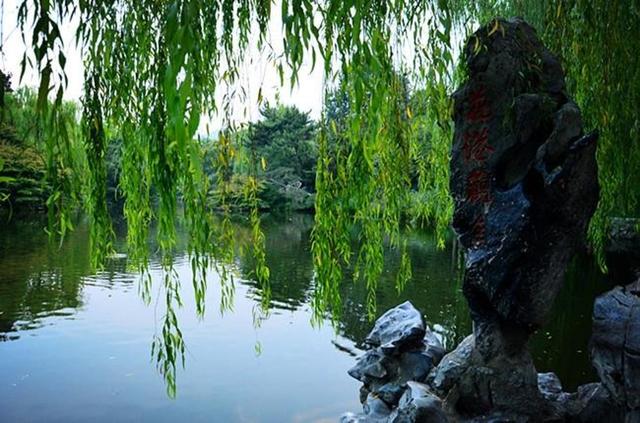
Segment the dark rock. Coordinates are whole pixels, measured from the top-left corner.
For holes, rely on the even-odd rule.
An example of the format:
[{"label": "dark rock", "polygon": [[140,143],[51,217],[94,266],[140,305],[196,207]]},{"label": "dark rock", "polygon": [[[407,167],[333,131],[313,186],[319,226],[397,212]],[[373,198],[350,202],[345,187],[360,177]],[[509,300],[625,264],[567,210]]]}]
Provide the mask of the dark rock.
[{"label": "dark rock", "polygon": [[408,388],[400,400],[398,407],[392,412],[389,418],[389,423],[447,423],[449,420],[442,408],[442,402],[435,394],[430,391],[428,386],[417,382],[408,382]]},{"label": "dark rock", "polygon": [[468,301],[474,323],[475,342],[471,353],[465,356],[465,366],[453,366],[455,376],[436,381],[436,375],[446,359],[436,369],[432,382],[433,386],[452,384],[456,400],[455,409],[469,416],[517,416],[524,420],[554,419],[555,410],[547,410],[546,401],[538,386],[538,376],[526,345],[531,333],[543,324],[561,287],[567,265],[577,249],[583,245],[587,226],[598,201],[598,186],[595,153],[597,134],[584,134],[579,107],[567,97],[560,61],[542,45],[533,28],[518,17],[510,20],[498,19],[479,29],[469,40],[464,50],[469,78],[454,94],[454,114],[455,128],[451,160],[451,189],[455,204],[453,226],[466,255],[463,291]]},{"label": "dark rock", "polygon": [[342,422],[370,422],[384,421],[384,416],[397,406],[407,389],[409,382],[424,382],[430,372],[441,360],[444,354],[444,349],[438,337],[429,328],[424,325],[420,314],[408,301],[388,311],[378,319],[366,342],[374,347],[358,358],[355,366],[348,371],[349,375],[363,383],[359,393],[364,412],[359,414],[347,413],[340,418]]},{"label": "dark rock", "polygon": [[606,388],[600,383],[592,383],[578,387],[577,393],[570,394],[566,394],[562,400],[563,404],[566,409],[566,418],[567,422],[584,423],[617,422],[625,422],[625,411],[621,408],[612,403],[610,394]]},{"label": "dark rock", "polygon": [[437,334],[428,327],[427,326],[425,335],[423,339],[423,343],[425,350],[429,350],[435,359],[439,362],[445,354],[445,350]]},{"label": "dark rock", "polygon": [[604,387],[608,390],[613,401],[617,404],[631,410],[640,410],[640,279],[633,284],[626,287],[617,287],[597,298],[594,305],[593,320],[593,332],[590,346],[593,365],[596,369]]},{"label": "dark rock", "polygon": [[357,361],[356,365],[348,371],[349,375],[364,383],[360,398],[363,403],[367,395],[371,393],[381,398],[391,406],[395,406],[406,387],[407,381],[425,382],[428,374],[441,361],[444,349],[438,340],[427,327],[425,337],[422,343],[415,344],[413,349],[402,352],[386,352],[381,348],[375,348],[364,353]]},{"label": "dark rock", "polygon": [[376,395],[370,394],[367,399],[363,407],[363,409],[366,415],[375,418],[387,418],[390,413],[390,409],[388,405],[380,398]]},{"label": "dark rock", "polygon": [[611,218],[609,221],[609,236],[606,248],[606,252],[611,253],[629,255],[640,260],[640,219],[628,218]]},{"label": "dark rock", "polygon": [[[537,384],[537,374],[531,356],[525,348],[516,353],[507,353],[498,348],[491,356],[481,354],[477,336],[476,345],[468,361],[467,367],[456,382],[448,395],[455,399],[455,408],[461,414],[471,416],[500,414],[510,416],[517,416],[522,420],[530,420],[534,417],[542,422],[552,410],[543,410],[545,406]],[[492,331],[493,336],[501,333]],[[490,335],[486,334],[485,339]]]},{"label": "dark rock", "polygon": [[455,203],[453,225],[466,252],[466,271],[463,289],[476,320],[496,319],[530,332],[542,325],[562,283],[565,269],[576,249],[584,240],[587,225],[598,201],[597,169],[595,159],[595,134],[584,135],[579,109],[567,96],[560,62],[540,42],[533,28],[520,19],[499,20],[500,29],[489,35],[493,23],[478,30],[464,49],[470,78],[455,94],[455,130],[451,164],[451,188]]},{"label": "dark rock", "polygon": [[413,380],[412,381],[424,382],[428,374],[437,363],[428,351],[424,351],[408,352],[402,353],[398,362],[397,374],[399,379],[405,381]]},{"label": "dark rock", "polygon": [[388,422],[391,411],[385,402],[376,396],[371,394],[369,394],[363,406],[363,413],[345,413],[340,418],[340,423],[384,423]]},{"label": "dark rock", "polygon": [[424,338],[425,334],[425,327],[421,315],[413,306],[409,301],[400,305],[385,312],[376,322],[373,329],[366,338],[366,342],[371,345],[376,347],[380,347],[385,353],[389,354],[397,352],[404,347],[413,346]]},{"label": "dark rock", "polygon": [[384,416],[380,418],[367,415],[363,413],[357,413],[347,412],[340,416],[339,422],[342,423],[386,423],[388,418]]},{"label": "dark rock", "polygon": [[446,394],[449,390],[456,382],[465,371],[468,365],[470,357],[474,347],[474,336],[469,334],[457,347],[457,348],[443,357],[438,366],[433,369],[428,376],[428,384],[441,394]]},{"label": "dark rock", "polygon": [[382,351],[375,349],[377,350],[369,350],[357,359],[355,366],[348,370],[348,374],[354,378],[366,384],[382,379],[388,376],[387,367],[391,367],[390,361]]},{"label": "dark rock", "polygon": [[560,379],[558,377],[555,373],[549,372],[551,373],[539,373],[537,381],[539,390],[545,399],[552,400],[556,400],[559,396],[563,394],[563,391]]},{"label": "dark rock", "polygon": [[[392,386],[404,389],[406,382],[411,380],[420,381],[424,381],[434,365],[433,358],[424,351],[405,352],[397,356],[388,356],[382,353],[378,348],[367,352],[359,359],[354,367],[348,371],[349,375],[362,382],[367,391],[380,396],[384,396],[386,401],[389,396],[382,394],[381,390],[383,389],[389,392]],[[394,404],[397,402],[388,402]]]},{"label": "dark rock", "polygon": [[400,399],[404,393],[406,389],[406,384],[400,385],[393,383],[387,383],[379,388],[375,389],[375,394],[387,404],[391,406],[397,405]]},{"label": "dark rock", "polygon": [[349,412],[342,414],[339,419],[339,423],[360,423],[364,422],[364,417],[362,414],[358,414],[350,412]]},{"label": "dark rock", "polygon": [[607,262],[612,280],[616,280],[619,284],[624,285],[629,283],[640,277],[640,219],[624,218],[613,218],[609,220],[609,234],[605,249]]}]

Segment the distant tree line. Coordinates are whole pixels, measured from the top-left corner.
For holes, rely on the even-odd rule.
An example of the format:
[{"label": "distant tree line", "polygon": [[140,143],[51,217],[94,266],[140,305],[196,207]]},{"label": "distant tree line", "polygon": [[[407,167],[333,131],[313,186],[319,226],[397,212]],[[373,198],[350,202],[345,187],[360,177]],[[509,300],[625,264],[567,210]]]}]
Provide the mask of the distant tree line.
[{"label": "distant tree line", "polygon": [[[228,184],[228,201],[232,211],[241,212],[249,208],[246,196],[246,188],[249,178],[254,177],[258,182],[259,207],[264,210],[313,211],[316,191],[316,174],[318,155],[318,136],[322,126],[328,128],[325,134],[333,154],[348,157],[351,153],[349,143],[344,134],[351,111],[349,94],[339,87],[327,93],[324,105],[322,122],[316,122],[306,113],[294,106],[265,103],[260,110],[260,117],[231,131],[226,131],[232,145],[234,158]],[[36,117],[37,92],[29,88],[11,89],[8,75],[2,74],[2,114],[0,118],[0,201],[0,208],[11,209],[12,213],[45,210],[52,191],[47,178],[46,145]],[[123,140],[107,128],[107,142],[105,154],[107,200],[112,211],[121,211],[124,200],[119,188],[122,171]],[[213,209],[220,206],[216,164],[219,144],[219,137],[200,140],[203,168],[209,179],[208,202]],[[416,91],[411,94],[404,81],[406,96],[404,107],[414,111],[412,115],[418,135],[422,138],[420,155],[429,155],[429,125],[422,119],[425,102],[423,91]],[[420,203],[419,177],[421,170],[416,163],[411,171],[414,196],[408,207],[417,207]],[[66,101],[64,110],[73,126],[71,134],[79,132],[78,104]],[[69,140],[80,154],[80,137]],[[157,196],[152,189],[151,196],[154,202]],[[78,153],[77,160],[81,162],[85,159]]]}]

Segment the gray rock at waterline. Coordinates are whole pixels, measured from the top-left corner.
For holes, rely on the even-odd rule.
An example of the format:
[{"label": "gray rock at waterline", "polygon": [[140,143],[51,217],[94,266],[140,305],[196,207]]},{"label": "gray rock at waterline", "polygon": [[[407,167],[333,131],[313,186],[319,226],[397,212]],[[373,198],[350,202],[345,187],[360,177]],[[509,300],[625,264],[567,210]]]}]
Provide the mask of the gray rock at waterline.
[{"label": "gray rock at waterline", "polygon": [[434,354],[439,354],[441,359],[446,352],[442,344],[438,335],[427,326],[423,340],[423,344],[425,345],[425,349],[429,349],[433,351]]},{"label": "gray rock at waterline", "polygon": [[401,399],[397,407],[388,419],[389,423],[446,423],[449,421],[445,413],[442,408],[442,401],[433,393],[432,393],[427,385],[411,381],[407,383],[408,387]]},{"label": "gray rock at waterline", "polygon": [[367,337],[365,342],[375,347],[380,347],[385,353],[390,354],[397,352],[405,347],[414,345],[422,340],[425,335],[425,327],[421,315],[408,300],[384,313],[375,323],[374,327]]},{"label": "gray rock at waterline", "polygon": [[364,423],[365,421],[365,417],[363,414],[359,413],[357,414],[352,412],[348,412],[343,414],[342,414],[339,419],[339,423]]},{"label": "gray rock at waterline", "polygon": [[339,422],[342,423],[386,423],[388,419],[386,416],[380,419],[376,419],[363,413],[357,413],[347,412],[340,416]]},{"label": "gray rock at waterline", "polygon": [[612,278],[622,285],[629,283],[640,277],[640,219],[626,218],[611,218],[609,221],[609,228],[608,238],[605,246],[606,258]]},{"label": "gray rock at waterline", "polygon": [[[408,301],[386,312],[377,320],[372,331],[367,338],[367,342],[372,348],[357,359],[356,364],[348,371],[349,375],[362,382],[360,397],[363,407],[363,413],[348,413],[343,415],[340,421],[344,423],[371,422],[387,421],[390,411],[395,409],[407,391],[410,383],[417,382],[424,382],[431,371],[441,360],[445,351],[437,335],[424,325],[421,315]],[[420,403],[421,400],[417,399],[413,402]],[[415,414],[419,411],[410,411]]]},{"label": "gray rock at waterline", "polygon": [[609,222],[609,231],[607,243],[605,247],[607,253],[626,255],[630,256],[640,261],[640,219],[628,218],[611,218]]},{"label": "gray rock at waterline", "polygon": [[550,372],[548,373],[539,373],[537,381],[539,390],[543,397],[548,400],[557,400],[559,396],[563,394],[563,390],[560,379],[558,377],[555,373]]},{"label": "gray rock at waterline", "polygon": [[613,402],[630,410],[640,410],[640,279],[636,282],[626,287],[617,287],[597,298],[594,305],[593,320],[593,332],[591,340],[591,350],[592,362],[604,386],[610,392]]},{"label": "gray rock at waterline", "polygon": [[427,349],[420,351],[411,351],[402,353],[399,357],[397,364],[396,374],[399,382],[403,383],[407,381],[411,381],[424,382],[426,379],[430,371],[438,364],[442,357],[442,354],[434,355],[432,350]]},{"label": "gray rock at waterline", "polygon": [[391,360],[381,351],[377,349],[373,350],[369,350],[357,359],[356,365],[347,371],[349,375],[365,384],[369,384],[385,378],[388,374],[387,367],[391,367]]},{"label": "gray rock at waterline", "polygon": [[[367,393],[372,393],[381,398],[391,406],[395,406],[403,392],[408,381],[424,382],[432,369],[440,362],[445,350],[435,336],[428,334],[422,344],[415,344],[413,349],[399,353],[385,353],[380,347],[367,351],[358,359],[354,367],[349,370],[348,374],[364,384],[361,394],[361,401],[365,401]],[[427,334],[431,333],[427,328]]]},{"label": "gray rock at waterline", "polygon": [[631,419],[625,420],[625,413],[624,409],[615,405],[612,401],[611,396],[607,389],[600,383],[592,383],[579,386],[576,393],[564,394],[557,399],[565,410],[565,417],[567,422],[584,423],[621,422],[631,423],[635,420]]},{"label": "gray rock at waterline", "polygon": [[387,418],[390,413],[390,409],[388,405],[380,398],[376,395],[372,394],[369,394],[363,408],[364,413],[368,416],[370,416],[373,418]]},{"label": "gray rock at waterline", "polygon": [[400,400],[406,389],[406,384],[401,385],[395,384],[397,383],[390,382],[378,388],[374,388],[374,393],[381,399],[386,403],[390,405],[396,405]]},{"label": "gray rock at waterline", "polygon": [[340,423],[387,423],[391,411],[387,404],[381,399],[375,395],[369,393],[363,406],[363,413],[353,413],[349,412],[344,414],[340,417]]},{"label": "gray rock at waterline", "polygon": [[440,393],[446,393],[456,382],[467,368],[475,343],[473,333],[464,339],[454,350],[444,356],[438,365],[432,370],[427,379],[429,385],[436,389]]}]

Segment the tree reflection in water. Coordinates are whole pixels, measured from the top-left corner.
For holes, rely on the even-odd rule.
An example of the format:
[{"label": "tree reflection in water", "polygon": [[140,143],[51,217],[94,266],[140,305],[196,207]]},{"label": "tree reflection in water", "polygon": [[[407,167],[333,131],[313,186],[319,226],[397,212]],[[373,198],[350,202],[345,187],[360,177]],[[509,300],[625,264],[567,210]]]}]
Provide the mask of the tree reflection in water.
[{"label": "tree reflection in water", "polygon": [[[48,244],[41,222],[17,223],[0,233],[0,264],[3,270],[0,287],[0,340],[16,339],[21,331],[37,328],[48,316],[72,315],[83,306],[83,286],[95,284],[117,284],[135,292],[137,282],[151,294],[166,300],[152,305],[158,324],[152,350],[158,369],[165,379],[169,396],[176,393],[176,373],[184,359],[185,346],[175,308],[179,307],[182,285],[194,282],[181,279],[171,266],[162,266],[158,257],[152,257],[148,274],[141,277],[127,269],[127,257],[119,256],[111,260],[103,271],[92,274],[86,246],[88,241],[86,225],[80,223],[61,246]],[[235,220],[230,224],[234,238],[234,254],[223,261],[213,262],[201,258],[192,263],[198,271],[207,270],[199,280],[206,282],[216,272],[221,285],[195,285],[194,290],[215,289],[220,291],[220,303],[216,312],[226,312],[233,308],[236,283],[245,284],[254,302],[255,321],[257,325],[272,312],[303,310],[311,314],[315,287],[310,238],[314,217],[303,213],[288,216],[266,216],[263,221],[266,249],[266,263],[270,270],[270,290],[266,303],[262,285],[253,277],[254,259],[250,252],[251,228],[245,220]],[[447,347],[451,348],[472,331],[466,304],[461,292],[461,280],[451,239],[444,250],[438,250],[433,235],[416,230],[404,232],[412,268],[412,276],[400,293],[396,292],[395,279],[400,267],[401,253],[390,248],[385,255],[384,271],[377,289],[377,315],[408,299],[424,313],[425,321],[439,333]],[[570,270],[549,325],[532,340],[532,347],[539,371],[555,370],[569,389],[591,379],[587,349],[592,301],[595,295],[608,288],[589,259],[578,256]],[[373,324],[367,317],[367,287],[353,280],[353,268],[346,269],[339,290],[343,306],[334,327],[338,334],[352,341],[356,348],[362,348],[364,339]],[[173,257],[177,260],[186,260],[186,234],[182,235]],[[352,355],[357,352],[336,342],[335,347]],[[124,234],[119,230],[117,248],[123,248]],[[204,305],[196,302],[198,313],[205,313]],[[331,316],[325,315],[325,324],[331,324]],[[263,347],[257,342],[257,352]]]}]

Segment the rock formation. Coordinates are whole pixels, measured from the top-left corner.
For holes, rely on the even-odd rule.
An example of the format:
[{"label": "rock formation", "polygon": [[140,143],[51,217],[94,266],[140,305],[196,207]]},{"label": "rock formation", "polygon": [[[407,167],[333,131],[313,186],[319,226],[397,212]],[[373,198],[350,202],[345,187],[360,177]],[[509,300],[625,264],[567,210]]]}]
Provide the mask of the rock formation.
[{"label": "rock formation", "polygon": [[429,373],[442,359],[444,350],[437,336],[424,325],[421,315],[410,302],[405,302],[382,315],[376,322],[373,329],[367,337],[366,342],[371,348],[360,357],[354,367],[348,371],[349,375],[362,382],[361,399],[365,413],[357,414],[347,413],[341,421],[352,423],[362,421],[372,422],[379,421],[390,421],[392,410],[396,409],[400,402],[406,405],[406,412],[416,414],[416,403],[424,404],[425,399],[424,390],[418,385],[409,384],[425,382]]},{"label": "rock formation", "polygon": [[595,154],[597,134],[583,132],[580,110],[567,96],[562,68],[557,58],[542,45],[533,28],[519,18],[499,19],[478,30],[468,41],[464,53],[469,76],[453,97],[455,127],[451,163],[451,189],[455,204],[453,226],[465,251],[464,294],[468,301],[474,325],[473,333],[444,357],[440,343],[423,325],[420,313],[407,302],[387,312],[377,322],[367,340],[371,347],[348,373],[362,382],[363,413],[343,415],[342,422],[575,422],[580,423],[611,422],[640,423],[640,282],[610,291],[595,300],[591,357],[601,381],[581,386],[573,393],[564,392],[560,381],[554,373],[537,373],[527,346],[530,335],[543,325],[563,282],[566,268],[577,249],[584,245],[586,228],[599,200]]},{"label": "rock formation", "polygon": [[566,266],[578,247],[583,244],[587,225],[596,207],[598,196],[597,169],[595,160],[596,134],[584,134],[579,108],[567,97],[561,63],[540,42],[533,28],[519,18],[495,21],[477,31],[470,39],[464,51],[469,78],[454,94],[454,113],[455,129],[451,162],[451,189],[455,203],[453,226],[465,251],[465,275],[463,289],[469,304],[474,325],[475,342],[469,365],[455,384],[458,411],[473,416],[496,410],[509,414],[529,409],[540,415],[543,399],[539,394],[537,374],[526,346],[530,334],[542,325],[562,284]]},{"label": "rock formation", "polygon": [[[472,422],[556,422],[589,423],[609,422],[640,423],[640,280],[624,288],[618,287],[596,298],[593,318],[594,322],[591,349],[592,360],[601,381],[580,386],[575,393],[564,392],[560,379],[553,373],[540,373],[535,375],[536,388],[529,404],[517,403],[520,408],[495,406],[479,415],[469,415],[468,410],[459,408],[460,394],[457,387],[478,370],[470,367],[478,364],[473,360],[476,339],[473,334],[464,339],[455,349],[442,357],[443,349],[438,339],[423,323],[419,312],[408,302],[388,311],[376,323],[368,338],[371,348],[361,356],[348,374],[364,383],[361,391],[362,413],[348,413],[342,416],[341,423],[433,423],[467,421]],[[517,399],[517,391],[522,386],[511,386]],[[504,373],[510,369],[505,362]],[[485,377],[492,377],[493,373],[487,372]]]},{"label": "rock formation", "polygon": [[628,418],[640,423],[640,278],[634,283],[625,287],[617,287],[597,298],[594,306],[593,319],[593,333],[590,347],[593,364],[603,385],[609,394],[612,402],[612,407],[617,407],[624,411]]},{"label": "rock formation", "polygon": [[624,284],[630,283],[640,276],[640,219],[626,218],[613,218],[609,220],[609,227],[608,238],[605,247],[607,263],[611,274],[619,283]]}]

